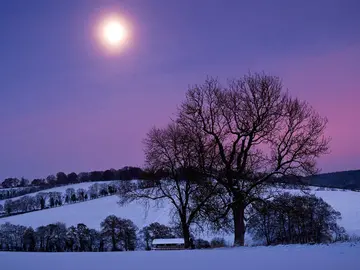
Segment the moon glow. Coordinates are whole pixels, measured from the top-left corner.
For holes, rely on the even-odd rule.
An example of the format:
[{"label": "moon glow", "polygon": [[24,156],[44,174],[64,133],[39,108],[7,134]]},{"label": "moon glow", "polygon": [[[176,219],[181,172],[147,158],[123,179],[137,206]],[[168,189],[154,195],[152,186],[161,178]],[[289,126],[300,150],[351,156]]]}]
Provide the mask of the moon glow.
[{"label": "moon glow", "polygon": [[126,36],[126,30],[124,26],[118,21],[114,20],[112,20],[105,23],[103,29],[103,36],[106,42],[111,46],[119,46],[125,40]]},{"label": "moon glow", "polygon": [[125,22],[121,17],[117,16],[105,16],[103,20],[102,19],[98,26],[97,34],[101,43],[105,49],[109,52],[117,52],[122,50],[129,40],[129,28]]}]

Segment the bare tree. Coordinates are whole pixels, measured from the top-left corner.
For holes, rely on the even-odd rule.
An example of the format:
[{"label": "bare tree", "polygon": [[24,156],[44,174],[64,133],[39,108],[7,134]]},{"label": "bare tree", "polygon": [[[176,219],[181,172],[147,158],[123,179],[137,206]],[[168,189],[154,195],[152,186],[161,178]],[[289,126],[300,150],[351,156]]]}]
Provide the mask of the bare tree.
[{"label": "bare tree", "polygon": [[85,189],[81,188],[78,188],[76,192],[78,200],[81,201],[85,201],[87,198],[87,193]]},{"label": "bare tree", "polygon": [[145,248],[146,250],[150,250],[152,241],[157,238],[175,238],[174,233],[172,228],[162,224],[155,222],[155,223],[148,224],[150,225],[144,227],[140,232],[141,237],[145,244]]},{"label": "bare tree", "polygon": [[16,206],[18,212],[27,212],[35,210],[37,207],[37,205],[36,198],[32,196],[26,195],[19,199],[14,201],[14,204],[18,206]]},{"label": "bare tree", "polygon": [[43,209],[46,207],[46,203],[49,196],[49,194],[45,192],[40,192],[36,194],[36,203],[38,207],[38,208]]},{"label": "bare tree", "polygon": [[120,232],[119,223],[119,218],[114,215],[109,215],[105,220],[101,222],[101,228],[102,228],[101,232],[104,238],[108,241],[111,246],[111,251],[115,251],[119,250],[118,244],[120,240],[119,239],[119,230]]},{"label": "bare tree", "polygon": [[73,203],[77,201],[76,193],[74,188],[67,188],[65,192],[65,202],[67,203],[71,203],[69,202]]},{"label": "bare tree", "polygon": [[99,194],[99,185],[100,184],[96,183],[90,186],[88,191],[90,199],[93,199],[98,198]]},{"label": "bare tree", "polygon": [[33,228],[32,227],[28,227],[25,231],[23,237],[23,249],[24,251],[28,251],[32,252],[35,251],[36,247],[36,234]]},{"label": "bare tree", "polygon": [[61,206],[63,202],[62,199],[62,193],[60,192],[49,192],[49,205],[50,207]]},{"label": "bare tree", "polygon": [[190,230],[192,224],[199,224],[202,207],[213,194],[214,190],[217,188],[217,184],[202,177],[198,172],[197,168],[204,165],[199,156],[199,152],[194,151],[196,148],[196,140],[190,137],[177,124],[171,124],[163,129],[154,128],[148,133],[145,142],[145,149],[146,163],[152,172],[163,171],[168,177],[161,179],[146,180],[120,188],[120,204],[128,203],[129,201],[140,200],[148,206],[151,200],[156,201],[155,205],[159,207],[164,200],[168,201],[173,207],[173,219],[179,222],[182,230],[186,248],[190,248]]},{"label": "bare tree", "polygon": [[124,219],[117,217],[113,215],[109,215],[101,224],[102,231],[101,232],[103,236],[110,246],[112,251],[124,250],[128,251],[129,250],[135,250],[136,246],[136,232],[138,229],[132,221],[128,219]]},{"label": "bare tree", "polygon": [[229,80],[227,86],[223,87],[216,78],[208,78],[203,85],[196,85],[188,90],[186,97],[180,108],[177,123],[192,136],[202,134],[205,145],[212,144],[216,145],[217,164],[205,172],[213,178],[227,191],[230,202],[225,205],[228,212],[232,213],[235,233],[234,245],[244,245],[245,225],[244,221],[246,208],[255,201],[261,199],[261,194],[264,189],[264,185],[277,178],[285,176],[305,176],[317,173],[316,162],[317,157],[328,152],[329,138],[324,136],[327,120],[318,115],[308,103],[290,97],[288,93],[283,91],[282,83],[279,78],[262,74],[250,74],[239,79]]},{"label": "bare tree", "polygon": [[13,206],[13,202],[10,198],[9,200],[6,200],[4,204],[4,209],[6,214],[9,215],[13,213],[14,211]]},{"label": "bare tree", "polygon": [[137,235],[136,233],[138,230],[137,226],[130,220],[128,219],[123,219],[119,218],[119,221],[118,219],[120,229],[119,236],[120,243],[123,250],[128,251],[133,251],[136,249],[137,243]]}]

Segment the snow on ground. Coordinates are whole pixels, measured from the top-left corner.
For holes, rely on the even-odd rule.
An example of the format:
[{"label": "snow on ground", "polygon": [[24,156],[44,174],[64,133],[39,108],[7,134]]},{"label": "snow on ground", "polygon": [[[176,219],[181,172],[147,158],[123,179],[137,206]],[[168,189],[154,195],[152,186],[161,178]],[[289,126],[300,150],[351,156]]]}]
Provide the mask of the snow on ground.
[{"label": "snow on ground", "polygon": [[[111,183],[113,181],[100,181],[98,182],[86,182],[75,184],[73,184],[47,189],[32,193],[12,198],[10,199],[13,200],[13,201],[19,199],[24,196],[37,196],[35,195],[41,192],[43,192],[49,193],[50,192],[60,192],[64,194],[65,194],[66,189],[70,188],[74,188],[75,190],[75,191],[80,188],[82,188],[86,190],[87,191],[89,187],[96,183],[101,184]],[[5,204],[3,203],[7,200],[0,200],[0,204]]]},{"label": "snow on ground", "polygon": [[298,270],[310,269],[323,270],[335,270],[339,269],[354,270],[358,270],[360,263],[360,245],[352,245],[346,242],[346,244],[303,246],[296,245],[290,246],[262,247],[254,247],[234,248],[206,250],[172,251],[154,251],[91,253],[22,253],[16,252],[10,253],[6,252],[0,253],[1,269],[12,270],[24,269],[31,270],[61,270],[65,269],[88,270],[97,270],[101,269],[112,270],[124,269],[139,270],[150,270],[154,269],[159,270],[179,270],[188,269],[205,270],[236,269],[257,270],[261,269],[274,270],[283,270],[287,269]]},{"label": "snow on ground", "polygon": [[354,234],[360,236],[360,192],[337,190],[339,191],[312,191],[311,193],[315,194],[317,197],[321,197],[324,201],[331,205],[335,210],[340,212],[342,216],[342,220],[337,223],[344,227],[350,236]]},{"label": "snow on ground", "polygon": [[[8,222],[19,225],[29,226],[36,228],[43,225],[47,225],[52,223],[61,222],[65,223],[68,227],[73,225],[75,226],[81,222],[91,228],[100,230],[100,224],[108,215],[115,215],[122,218],[126,218],[132,220],[139,229],[140,229],[154,222],[170,225],[171,221],[171,208],[169,204],[164,203],[163,207],[157,208],[152,204],[147,212],[142,204],[135,202],[133,202],[125,206],[119,206],[117,203],[119,200],[118,196],[108,196],[101,198],[79,203],[71,204],[60,207],[33,212],[2,218],[0,218],[0,225]],[[197,233],[195,236],[210,240],[216,235],[209,233]],[[233,235],[216,234],[225,238],[229,245],[233,243]],[[246,239],[248,244],[251,238],[247,236]]]},{"label": "snow on ground", "polygon": [[108,215],[115,215],[124,218],[130,219],[140,228],[154,222],[169,224],[169,208],[166,207],[158,209],[154,208],[150,208],[147,215],[144,206],[141,204],[134,202],[122,207],[120,207],[117,203],[120,199],[116,196],[109,196],[80,203],[70,204],[55,208],[38,211],[25,214],[12,216],[3,218],[0,219],[0,224],[7,222],[14,224],[36,227],[43,225],[47,225],[51,223],[62,222],[68,226],[75,225],[82,222],[90,228],[100,229],[100,224]]},{"label": "snow on ground", "polygon": [[[7,222],[14,224],[36,227],[43,225],[47,225],[51,223],[64,222],[67,226],[76,225],[81,222],[92,228],[99,229],[101,222],[109,215],[115,215],[124,218],[131,219],[140,229],[145,226],[153,222],[157,222],[165,224],[169,224],[170,220],[170,205],[164,204],[164,207],[158,209],[150,206],[147,216],[143,205],[135,202],[125,206],[120,207],[117,203],[119,199],[117,196],[109,196],[80,203],[72,204],[50,209],[2,218],[0,218],[0,224]],[[344,227],[351,237],[353,234],[360,235],[360,192],[344,191],[313,191],[317,196],[321,197],[335,209],[342,213],[342,220],[338,223]],[[81,184],[71,185],[64,187],[60,187],[64,190],[70,186],[78,188],[93,184],[94,183],[83,183]],[[227,241],[232,242],[233,236],[229,235],[224,237]],[[214,236],[210,234],[200,236],[206,239],[210,239]],[[247,243],[250,243],[250,237],[246,236]],[[295,193],[299,191],[291,191]]]},{"label": "snow on ground", "polygon": [[360,236],[360,192],[344,191],[315,191],[316,196],[323,198],[323,200],[332,205],[334,209],[340,212],[342,216],[342,220],[338,223],[345,228],[350,235],[353,234]]}]

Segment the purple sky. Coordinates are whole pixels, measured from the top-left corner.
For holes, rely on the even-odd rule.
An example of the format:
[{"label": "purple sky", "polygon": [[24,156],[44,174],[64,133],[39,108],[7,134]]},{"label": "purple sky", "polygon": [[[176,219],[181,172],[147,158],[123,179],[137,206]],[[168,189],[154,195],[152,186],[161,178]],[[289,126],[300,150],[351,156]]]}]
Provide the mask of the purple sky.
[{"label": "purple sky", "polygon": [[[261,1],[219,0],[124,0],[120,1],[92,0],[63,0],[59,1],[39,0],[2,0],[0,7],[0,179],[11,176],[42,177],[60,171],[68,173],[143,164],[142,140],[150,127],[165,124],[183,98],[188,85],[202,82],[207,74],[223,78],[240,76],[249,71],[263,71],[282,77],[285,85],[293,95],[307,100],[323,115],[329,118],[328,133],[332,138],[331,154],[321,159],[319,165],[325,172],[360,168],[360,2],[356,0]],[[101,50],[92,34],[99,19],[110,10],[119,12],[133,25],[132,44],[122,54],[110,57]]]}]

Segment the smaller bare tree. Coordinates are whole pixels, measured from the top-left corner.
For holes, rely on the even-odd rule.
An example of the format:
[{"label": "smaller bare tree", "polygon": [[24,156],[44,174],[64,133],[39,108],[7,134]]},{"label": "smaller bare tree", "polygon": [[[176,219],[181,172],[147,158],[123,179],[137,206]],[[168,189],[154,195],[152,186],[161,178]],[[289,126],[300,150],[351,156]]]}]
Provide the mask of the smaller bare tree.
[{"label": "smaller bare tree", "polygon": [[151,171],[155,172],[161,170],[168,176],[165,178],[140,181],[136,184],[128,185],[125,187],[120,188],[120,204],[127,203],[136,200],[143,202],[148,209],[150,205],[150,201],[155,201],[155,205],[159,207],[165,201],[169,202],[173,207],[173,221],[177,220],[180,224],[185,243],[185,248],[190,248],[190,230],[192,225],[197,225],[201,226],[200,221],[204,204],[212,197],[217,187],[217,184],[203,177],[198,168],[201,161],[199,157],[199,152],[194,151],[196,140],[188,136],[180,127],[175,124],[171,124],[163,129],[153,128],[148,134],[144,142],[145,148],[146,164]]}]

